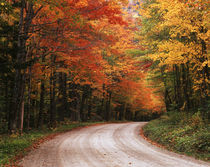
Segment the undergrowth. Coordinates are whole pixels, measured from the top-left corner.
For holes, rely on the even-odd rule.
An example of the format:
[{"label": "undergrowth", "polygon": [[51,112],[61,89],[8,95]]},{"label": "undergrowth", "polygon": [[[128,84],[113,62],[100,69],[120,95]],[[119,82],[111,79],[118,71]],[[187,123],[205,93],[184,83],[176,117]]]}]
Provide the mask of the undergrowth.
[{"label": "undergrowth", "polygon": [[209,121],[204,119],[199,112],[194,114],[179,113],[175,112],[171,112],[164,115],[159,118],[150,122],[145,126],[143,127],[144,135],[151,140],[156,142],[164,146],[168,149],[175,152],[184,154],[195,157],[195,158],[203,160],[208,161],[210,160],[210,130]]}]

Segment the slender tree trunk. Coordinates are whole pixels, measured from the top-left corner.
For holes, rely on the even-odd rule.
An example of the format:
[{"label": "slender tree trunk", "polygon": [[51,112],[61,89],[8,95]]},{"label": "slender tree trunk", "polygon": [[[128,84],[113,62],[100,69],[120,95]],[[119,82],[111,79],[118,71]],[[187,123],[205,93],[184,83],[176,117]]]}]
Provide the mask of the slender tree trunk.
[{"label": "slender tree trunk", "polygon": [[50,96],[50,127],[54,127],[56,126],[55,122],[56,124],[55,120],[56,114],[55,110],[56,112],[55,95],[55,72],[54,74],[51,78],[51,82],[50,85],[51,83]]},{"label": "slender tree trunk", "polygon": [[81,113],[80,115],[81,105],[80,107],[81,103],[80,96],[78,93],[77,97],[76,108],[76,121],[80,121],[79,122],[81,121],[81,116],[80,118]]},{"label": "slender tree trunk", "polygon": [[11,95],[10,82],[9,83],[7,78],[6,80],[5,85],[5,107],[6,119],[8,123],[7,124],[8,127],[7,127],[9,130],[10,120],[10,110],[9,106],[10,96],[8,95]]},{"label": "slender tree trunk", "polygon": [[50,80],[50,127],[56,127],[56,120],[55,122],[56,114],[56,106],[55,95],[56,91],[55,93],[56,89],[55,91],[56,83],[56,72],[54,71],[55,61],[56,58],[53,54],[52,56],[52,70]]},{"label": "slender tree trunk", "polygon": [[177,110],[179,110],[182,105],[183,101],[182,103],[181,90],[180,75],[179,66],[177,65],[173,65],[175,66],[174,70],[175,74],[174,85],[175,89],[174,87],[175,93],[175,99],[177,106]]},{"label": "slender tree trunk", "polygon": [[108,94],[106,104],[106,121],[109,121],[110,120],[111,108],[111,98],[112,94],[111,91],[108,91]]},{"label": "slender tree trunk", "polygon": [[[209,84],[208,82],[210,78],[209,75],[209,67],[207,63],[201,72],[202,74],[202,78],[203,82],[201,86],[201,103],[200,105],[202,109],[202,113],[204,116],[207,112],[208,115],[209,106],[208,108],[209,100],[209,94],[208,92],[209,88]],[[202,59],[201,62],[203,63],[204,61],[208,61],[208,55],[207,50],[208,50],[206,42],[203,40],[201,41],[202,51],[202,57],[201,55]],[[201,32],[205,31],[204,30],[203,26]]]},{"label": "slender tree trunk", "polygon": [[33,2],[31,1],[21,0],[21,6],[19,22],[19,26],[18,30],[19,34],[18,35],[18,48],[16,60],[15,65],[16,63],[15,75],[13,93],[11,101],[11,113],[10,128],[9,126],[10,131],[17,131],[18,126],[18,118],[19,114],[21,111],[21,103],[22,105],[24,99],[25,85],[25,73],[26,69],[25,64],[27,55],[26,50],[26,42],[28,38],[29,32],[31,26],[32,20],[41,8],[35,13],[34,14],[33,6]]},{"label": "slender tree trunk", "polygon": [[73,108],[74,108],[73,96],[73,92],[74,86],[72,83],[69,83],[68,86],[68,99],[72,100],[71,101],[70,103],[69,101],[69,111],[68,116],[71,120],[75,120]]},{"label": "slender tree trunk", "polygon": [[63,111],[64,109],[63,113],[65,113],[61,116],[63,116],[62,120],[64,120],[64,118],[67,114],[68,110],[68,106],[67,93],[67,76],[64,72],[63,75],[63,84],[62,82],[63,86],[62,85],[63,89],[61,90],[63,90],[62,95],[63,93],[62,97],[63,105]]},{"label": "slender tree trunk", "polygon": [[172,103],[169,93],[167,86],[166,78],[164,76],[164,72],[162,68],[159,70],[161,70],[161,74],[163,78],[164,87],[165,87],[164,95],[164,99],[166,110],[166,111],[170,111],[170,106]]},{"label": "slender tree trunk", "polygon": [[35,112],[36,108],[35,110],[36,106],[36,100],[34,99],[32,99],[31,112],[32,110],[31,115],[31,127],[35,128],[36,127],[35,124],[36,126],[35,116]]},{"label": "slender tree trunk", "polygon": [[183,86],[184,100],[184,104],[183,109],[187,111],[188,113],[189,111],[189,102],[188,87],[188,72],[183,63],[182,65],[182,76]]},{"label": "slender tree trunk", "polygon": [[88,119],[91,119],[91,115],[92,105],[92,90],[90,86],[89,89],[89,97],[88,110]]},{"label": "slender tree trunk", "polygon": [[85,121],[85,115],[84,110],[86,95],[86,89],[84,88],[82,95],[81,103],[80,108],[80,117],[82,121]]},{"label": "slender tree trunk", "polygon": [[100,115],[101,114],[102,115],[104,120],[106,119],[104,107],[105,99],[105,84],[103,84],[103,88],[102,97],[101,105],[100,109],[97,114]]},{"label": "slender tree trunk", "polygon": [[71,116],[71,120],[76,121],[80,120],[80,95],[78,92],[79,86],[77,84],[71,83],[69,85],[69,98],[71,99],[70,106],[71,114],[70,112]]},{"label": "slender tree trunk", "polygon": [[115,113],[115,120],[120,120],[119,117],[120,113],[119,115],[119,110],[118,112],[116,108]]},{"label": "slender tree trunk", "polygon": [[23,130],[24,116],[24,101],[22,101],[21,108],[20,121],[20,133],[22,136]]},{"label": "slender tree trunk", "polygon": [[67,112],[68,105],[67,101],[66,86],[66,74],[62,73],[61,71],[59,74],[59,93],[60,95],[59,100],[61,108],[60,106],[59,111],[59,121],[63,121],[65,116]]},{"label": "slender tree trunk", "polygon": [[27,111],[26,122],[27,130],[31,129],[30,128],[30,122],[31,108],[31,66],[29,67],[28,82],[28,98]]},{"label": "slender tree trunk", "polygon": [[[18,114],[20,110],[21,96],[22,85],[21,76],[21,70],[19,66],[18,68],[16,68],[15,74],[14,85],[11,108],[11,114],[10,127],[9,129],[13,132],[15,132],[17,129]],[[25,38],[24,40],[22,36],[23,36],[24,16],[24,9],[25,1],[23,0],[21,0],[21,8],[19,26],[18,43],[18,51],[17,55],[16,64],[20,66],[22,62],[23,57],[25,57]]]},{"label": "slender tree trunk", "polygon": [[[39,111],[38,122],[38,126],[39,128],[43,128],[44,117],[45,101],[45,84],[44,79],[41,79],[41,85],[40,87],[41,91],[40,96]],[[42,63],[45,63],[45,55],[42,55]],[[40,67],[42,68],[42,72],[44,72],[45,68],[46,67]]]},{"label": "slender tree trunk", "polygon": [[45,102],[44,104],[45,94],[45,87],[44,80],[41,80],[41,84],[40,89],[41,87],[40,100],[39,110],[38,123],[38,127],[41,128],[43,127],[44,114]]},{"label": "slender tree trunk", "polygon": [[125,101],[123,105],[122,115],[122,119],[124,122],[126,114],[127,104]]},{"label": "slender tree trunk", "polygon": [[4,94],[5,98],[4,96],[5,102],[4,106],[5,104],[4,110],[6,114],[6,119],[7,121],[9,117],[8,110],[8,103],[9,99],[8,88],[8,82],[6,78],[5,87],[5,96]]}]

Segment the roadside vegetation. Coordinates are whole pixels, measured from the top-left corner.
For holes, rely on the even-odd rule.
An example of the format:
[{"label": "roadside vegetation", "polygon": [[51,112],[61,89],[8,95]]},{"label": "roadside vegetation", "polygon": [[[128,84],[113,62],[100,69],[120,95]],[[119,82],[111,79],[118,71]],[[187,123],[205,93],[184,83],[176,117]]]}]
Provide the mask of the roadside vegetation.
[{"label": "roadside vegetation", "polygon": [[36,148],[42,143],[53,138],[57,135],[63,132],[64,132],[77,128],[92,125],[94,125],[100,123],[104,123],[102,122],[76,122],[74,123],[66,122],[54,129],[48,129],[46,128],[42,130],[32,130],[29,132],[24,133],[21,135],[17,134],[7,135],[1,135],[0,138],[0,166],[6,166],[6,164],[9,166],[8,164],[12,164],[14,165],[16,161],[17,160],[27,154],[32,148]]},{"label": "roadside vegetation", "polygon": [[165,109],[166,113],[162,117],[147,124],[144,128],[144,133],[146,137],[164,146],[168,149],[176,152],[186,154],[204,160],[210,160],[210,145],[209,113],[210,109],[209,86],[209,52],[208,48],[209,38],[209,21],[208,4],[206,0],[200,1],[189,0],[185,1],[176,0],[172,1],[166,0],[145,0],[140,2],[136,9],[140,12],[142,24],[142,28],[140,33],[142,37],[142,42],[147,46],[145,54],[153,61],[151,70],[149,71],[151,80],[154,82],[154,89],[162,95],[162,99],[165,104]]},{"label": "roadside vegetation", "polygon": [[168,149],[168,150],[194,157],[201,160],[210,161],[210,130],[209,121],[202,118],[201,114],[198,112],[194,114],[190,114],[174,112],[170,112],[157,119],[152,121],[147,124],[143,129],[144,135],[151,140],[154,141]]},{"label": "roadside vegetation", "polygon": [[[65,120],[69,122],[106,121],[147,121],[158,117],[166,111],[167,114],[145,126],[145,135],[155,141],[164,145],[169,149],[191,155],[204,160],[209,160],[209,122],[207,121],[210,109],[209,86],[209,18],[208,1],[180,0],[133,0],[133,2],[126,0],[52,0],[48,2],[44,0],[33,1],[29,0],[1,0],[0,7],[0,132],[0,165],[7,162],[19,152],[32,145],[34,141],[50,134],[71,129],[75,127],[88,125],[86,123],[62,125]],[[46,129],[39,131],[35,129]]]}]

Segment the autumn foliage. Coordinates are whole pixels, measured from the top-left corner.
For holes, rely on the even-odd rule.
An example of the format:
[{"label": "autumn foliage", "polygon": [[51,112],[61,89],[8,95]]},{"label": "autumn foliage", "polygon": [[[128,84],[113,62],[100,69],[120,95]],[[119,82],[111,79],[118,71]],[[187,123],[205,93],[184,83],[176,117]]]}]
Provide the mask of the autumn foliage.
[{"label": "autumn foliage", "polygon": [[208,2],[204,0],[197,1],[191,0],[184,1],[180,0],[168,1],[170,0],[160,0],[152,1],[146,0],[137,2],[136,9],[141,16],[142,24],[141,36],[142,42],[147,48],[147,52],[150,59],[154,61],[155,66],[153,73],[153,77],[155,79],[163,93],[167,110],[172,110],[192,112],[200,111],[204,114],[208,114],[209,106],[209,55],[208,51],[209,35],[209,21]]},{"label": "autumn foliage", "polygon": [[137,38],[139,29],[138,25],[139,21],[134,17],[131,9],[132,5],[126,0],[52,0],[52,1],[40,0],[34,1],[22,0],[15,1],[5,0],[1,4],[1,22],[6,26],[2,29],[8,32],[8,36],[3,38],[2,52],[1,59],[5,61],[4,70],[1,74],[1,81],[6,78],[6,82],[2,82],[1,87],[7,89],[1,97],[7,102],[3,103],[4,114],[2,115],[8,124],[8,128],[11,132],[19,130],[22,132],[24,128],[29,129],[33,127],[43,128],[46,124],[49,127],[55,127],[57,123],[67,120],[75,121],[100,120],[139,120],[139,114],[149,115],[147,113],[159,113],[164,110],[164,106],[160,99],[161,94],[155,94],[153,88],[150,88],[151,82],[147,81],[149,69],[153,61],[146,61],[137,54],[132,53],[137,50],[143,51],[145,48]]}]

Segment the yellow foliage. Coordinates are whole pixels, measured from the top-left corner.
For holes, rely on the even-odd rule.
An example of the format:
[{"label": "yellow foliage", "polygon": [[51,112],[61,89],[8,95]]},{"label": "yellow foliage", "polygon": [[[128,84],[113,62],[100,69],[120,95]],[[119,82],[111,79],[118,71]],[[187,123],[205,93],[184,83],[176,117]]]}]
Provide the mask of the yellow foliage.
[{"label": "yellow foliage", "polygon": [[76,7],[81,7],[82,8],[88,6],[88,1],[86,0],[81,0],[76,3]]},{"label": "yellow foliage", "polygon": [[[143,18],[148,20],[154,24],[150,29],[144,32],[144,37],[146,36],[144,44],[150,47],[154,52],[148,56],[155,61],[159,61],[159,66],[171,66],[175,65],[186,64],[189,68],[189,72],[192,76],[193,81],[195,90],[202,89],[200,85],[205,82],[208,83],[208,76],[202,75],[202,71],[207,67],[209,67],[210,58],[208,52],[209,34],[209,26],[210,18],[208,9],[209,3],[207,0],[194,1],[194,0],[183,1],[177,0],[156,0],[153,4],[149,1],[140,5],[139,12]],[[157,40],[153,37],[163,34],[165,32],[163,40]]]}]

